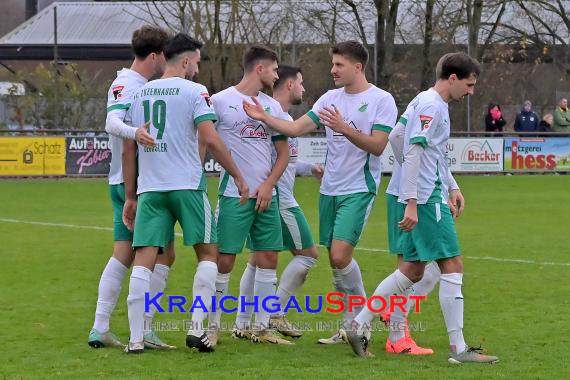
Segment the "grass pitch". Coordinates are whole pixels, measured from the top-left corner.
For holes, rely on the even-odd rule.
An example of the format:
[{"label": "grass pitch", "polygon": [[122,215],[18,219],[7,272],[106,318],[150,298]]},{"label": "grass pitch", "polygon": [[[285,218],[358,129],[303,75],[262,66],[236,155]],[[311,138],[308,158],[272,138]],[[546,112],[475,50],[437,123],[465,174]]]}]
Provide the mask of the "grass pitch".
[{"label": "grass pitch", "polygon": [[[568,244],[570,176],[464,176],[458,178],[467,202],[466,211],[457,224],[464,259],[465,335],[468,344],[482,346],[502,359],[499,364],[454,366],[447,363],[448,342],[437,296],[437,288],[422,305],[422,313],[412,315],[410,320],[427,324],[427,331],[413,333],[418,343],[435,349],[435,355],[424,357],[393,356],[383,352],[387,332],[375,332],[370,348],[377,358],[363,359],[355,357],[347,345],[321,346],[315,341],[333,332],[308,332],[292,346],[272,346],[232,340],[229,332],[222,333],[222,341],[214,354],[201,354],[187,350],[184,345],[185,331],[161,332],[160,337],[179,348],[171,352],[148,351],[139,356],[128,356],[118,349],[91,349],[87,344],[87,337],[93,322],[99,276],[112,252],[112,214],[106,180],[0,180],[0,247],[2,259],[0,281],[0,328],[1,334],[0,377],[24,379],[57,377],[75,379],[100,378],[258,378],[315,378],[363,379],[375,377],[413,379],[470,379],[477,378],[540,379],[569,378],[570,310],[568,272],[570,268],[570,248]],[[382,251],[387,248],[384,198],[382,193],[388,180],[384,177],[381,192],[356,254],[368,294],[394,269],[395,258]],[[177,259],[168,281],[167,294],[190,296],[196,261],[192,248],[183,246],[179,236],[176,243]],[[333,290],[326,252],[320,248],[321,256],[299,295],[321,295]],[[296,194],[317,237],[318,185],[311,178],[298,179]],[[128,284],[127,278],[111,323],[112,330],[125,342],[128,335],[126,296]],[[339,316],[323,312],[319,314],[289,314],[292,321],[324,322],[336,321]],[[238,295],[239,281],[247,255],[241,254],[231,281],[230,294]],[[156,321],[181,321],[191,316],[177,313],[157,315]],[[209,179],[210,198],[215,205],[217,179]],[[280,255],[280,272],[292,256],[285,252]],[[223,321],[234,322],[235,314],[224,316]]]}]

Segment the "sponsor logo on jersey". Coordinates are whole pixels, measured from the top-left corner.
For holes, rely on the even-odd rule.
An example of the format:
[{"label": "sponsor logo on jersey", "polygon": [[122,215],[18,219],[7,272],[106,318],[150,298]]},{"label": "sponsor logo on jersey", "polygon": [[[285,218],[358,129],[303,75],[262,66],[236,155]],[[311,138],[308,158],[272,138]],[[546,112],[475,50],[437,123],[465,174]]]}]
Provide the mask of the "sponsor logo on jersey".
[{"label": "sponsor logo on jersey", "polygon": [[429,128],[430,124],[433,119],[433,117],[428,115],[421,115],[419,116],[421,124],[421,129],[424,130]]},{"label": "sponsor logo on jersey", "polygon": [[294,142],[290,142],[289,145],[290,158],[291,157],[297,157],[298,155],[298,146]]},{"label": "sponsor logo on jersey", "polygon": [[240,137],[243,139],[256,139],[267,140],[268,134],[265,129],[265,128],[262,124],[254,125],[250,124],[246,124],[240,131]]},{"label": "sponsor logo on jersey", "polygon": [[238,112],[238,108],[237,107],[239,106],[234,106],[230,105],[228,106],[231,110],[232,109],[236,112]]},{"label": "sponsor logo on jersey", "polygon": [[115,100],[122,98],[122,91],[124,88],[125,87],[121,85],[117,85],[112,87],[112,91],[114,99]]},{"label": "sponsor logo on jersey", "polygon": [[269,114],[271,114],[271,109],[268,105],[267,107],[264,107],[264,111]]},{"label": "sponsor logo on jersey", "polygon": [[212,103],[209,95],[207,92],[204,92],[200,94],[203,98],[204,96],[205,101],[208,106],[208,107],[212,107]]},{"label": "sponsor logo on jersey", "polygon": [[366,112],[368,105],[368,103],[362,102],[359,108],[358,109],[359,112]]}]

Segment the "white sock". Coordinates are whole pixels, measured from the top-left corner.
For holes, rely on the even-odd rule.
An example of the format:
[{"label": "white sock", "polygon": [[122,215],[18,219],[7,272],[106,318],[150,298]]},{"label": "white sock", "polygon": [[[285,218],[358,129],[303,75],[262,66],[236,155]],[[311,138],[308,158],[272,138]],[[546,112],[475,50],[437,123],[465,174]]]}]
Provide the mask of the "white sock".
[{"label": "white sock", "polygon": [[[193,289],[193,304],[196,297],[200,297],[207,310],[210,310],[212,298],[216,291],[215,282],[216,284],[217,270],[217,264],[210,261],[200,261],[198,264],[194,278]],[[201,308],[195,308],[192,315],[193,329],[193,334],[199,338],[203,333],[202,325],[207,313]]]},{"label": "white sock", "polygon": [[296,294],[297,290],[303,285],[307,277],[309,271],[316,263],[316,259],[312,257],[302,256],[298,255],[293,257],[282,273],[279,283],[279,286],[276,292],[276,296],[279,297],[280,311],[275,315],[279,316],[284,314],[283,310],[289,301],[290,297]]},{"label": "white sock", "polygon": [[128,268],[124,266],[121,262],[113,257],[111,257],[108,262],[101,276],[98,291],[98,297],[93,328],[102,333],[109,331],[109,319],[116,305],[121,289],[121,285]]},{"label": "white sock", "polygon": [[450,342],[451,350],[458,353],[462,352],[467,348],[464,339],[462,330],[463,326],[464,301],[461,289],[463,273],[450,273],[448,274],[441,274],[440,279],[440,290],[439,295],[440,303],[448,333]]},{"label": "white sock", "polygon": [[414,295],[414,284],[403,293],[402,295],[406,297],[408,300],[404,307],[407,312],[405,313],[398,307],[395,308],[393,313],[391,313],[390,318],[390,323],[391,327],[390,329],[389,338],[392,343],[397,343],[401,339],[405,337],[405,329],[402,329],[405,323],[409,313],[409,308],[411,303],[415,304],[414,301],[409,299],[409,295]]},{"label": "white sock", "polygon": [[261,302],[267,297],[275,295],[277,279],[276,269],[264,269],[257,267],[255,273],[254,296],[257,296],[260,303],[259,311],[256,315],[256,320],[257,328],[263,329],[269,326],[270,313],[263,309]]},{"label": "white sock", "polygon": [[145,293],[150,291],[150,279],[153,273],[148,268],[141,266],[134,266],[131,274],[129,288],[129,294],[127,298],[128,310],[128,315],[130,331],[130,343],[143,342],[143,323],[144,305]]},{"label": "white sock", "polygon": [[[157,293],[164,292],[166,284],[170,269],[170,267],[166,265],[162,264],[155,264],[150,281],[150,285],[149,298],[151,299],[155,297]],[[153,303],[149,308],[149,312],[144,312],[144,326],[143,330],[144,334],[148,333],[155,314],[157,310]],[[159,300],[162,298],[158,298],[158,303],[160,304]]]},{"label": "white sock", "polygon": [[[227,290],[229,285],[230,277],[230,273],[219,273],[218,271],[216,278],[215,287],[215,291],[216,301],[218,304],[221,298],[227,295]],[[222,313],[219,307],[217,307],[215,312],[211,312],[208,316],[210,325],[214,325],[218,329],[220,325],[221,317]]]},{"label": "white sock", "polygon": [[[439,280],[441,272],[440,272],[439,267],[436,262],[433,261],[427,265],[426,265],[422,279],[416,283],[414,283],[410,289],[403,296],[409,297],[410,295],[423,296],[427,296],[433,289]],[[390,317],[391,323],[394,326],[401,326],[406,320],[410,311],[414,309],[416,300],[408,298],[408,300],[404,307],[408,313],[403,313],[400,308],[396,308]],[[395,329],[390,331],[390,340],[395,343],[404,337],[405,333],[404,330]]]},{"label": "white sock", "polygon": [[253,266],[248,262],[245,269],[240,281],[240,296],[238,300],[238,310],[236,320],[237,325],[241,329],[249,329],[254,308],[252,305],[245,305],[245,311],[241,313],[241,300],[243,296],[247,302],[253,302],[254,298],[254,288],[256,271],[256,267]]},{"label": "white sock", "polygon": [[[342,279],[342,283],[345,290],[346,296],[363,296],[366,300],[366,295],[363,283],[360,269],[355,259],[351,259],[353,260],[344,268],[340,270],[340,275]],[[354,318],[365,306],[359,306],[357,307],[353,307],[353,312],[348,312],[348,306],[345,310],[345,318],[351,322]]]},{"label": "white sock", "polygon": [[[333,285],[336,291],[344,294],[343,301],[344,305],[348,305],[348,296],[347,292],[344,287],[341,273],[342,269],[333,268]],[[346,307],[343,313],[344,321],[344,326],[348,327],[353,318],[349,319],[349,313]]]},{"label": "white sock", "polygon": [[[374,296],[379,296],[384,298],[389,308],[389,295],[402,295],[405,291],[411,287],[413,283],[402,273],[397,268],[392,274],[387,277],[379,284],[374,293]],[[374,319],[375,313],[368,309],[368,307],[364,307],[362,310],[354,319],[359,325],[358,330],[359,335],[363,333],[364,324],[369,324]],[[379,300],[374,300],[371,306],[375,309],[381,309],[383,303]]]}]

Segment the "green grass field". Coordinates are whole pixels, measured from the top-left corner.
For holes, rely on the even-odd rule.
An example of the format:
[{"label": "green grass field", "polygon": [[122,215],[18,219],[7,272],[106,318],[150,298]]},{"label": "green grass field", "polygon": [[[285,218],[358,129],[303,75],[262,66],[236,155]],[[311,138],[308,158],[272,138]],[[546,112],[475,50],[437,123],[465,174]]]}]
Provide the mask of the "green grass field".
[{"label": "green grass field", "polygon": [[[161,332],[161,338],[180,347],[172,352],[148,351],[139,356],[128,356],[118,349],[93,350],[87,344],[87,336],[92,325],[100,274],[112,251],[112,213],[105,180],[0,180],[0,241],[2,259],[0,281],[0,330],[1,334],[0,377],[24,379],[60,377],[74,379],[101,378],[248,378],[316,378],[363,379],[371,378],[434,379],[570,379],[570,310],[568,272],[570,268],[570,248],[568,244],[570,176],[464,176],[457,178],[467,199],[467,210],[457,224],[464,257],[465,336],[469,345],[480,345],[501,358],[500,364],[454,366],[447,363],[448,343],[436,291],[423,304],[422,313],[411,316],[411,320],[425,322],[428,331],[413,333],[419,344],[433,348],[436,354],[428,357],[393,356],[383,352],[387,332],[376,332],[370,348],[377,356],[372,359],[356,358],[347,345],[321,346],[315,340],[331,333],[308,332],[292,346],[270,346],[232,340],[229,332],[223,333],[221,343],[214,354],[201,354],[187,350],[184,345],[185,332]],[[380,197],[356,253],[369,296],[380,281],[394,269],[395,258],[382,251],[387,248],[384,200]],[[190,297],[196,262],[192,249],[184,246],[178,236],[176,262],[169,278],[167,293]],[[318,295],[333,291],[326,250],[320,249],[321,257],[301,291],[301,295]],[[317,228],[318,186],[312,179],[299,179],[296,194],[316,234]],[[112,330],[125,341],[128,335],[126,296],[129,282],[126,278],[118,305],[111,322]],[[295,321],[334,321],[338,316],[324,312],[320,314],[291,314],[289,319]],[[230,294],[237,295],[240,278],[247,255],[241,255],[232,279]],[[190,317],[182,314],[160,314],[156,321],[181,321]],[[292,256],[282,252],[279,266],[281,271]],[[215,199],[216,178],[209,184],[211,199]],[[234,321],[235,314],[224,316],[224,321]],[[102,229],[90,229],[83,226],[98,226]]]}]

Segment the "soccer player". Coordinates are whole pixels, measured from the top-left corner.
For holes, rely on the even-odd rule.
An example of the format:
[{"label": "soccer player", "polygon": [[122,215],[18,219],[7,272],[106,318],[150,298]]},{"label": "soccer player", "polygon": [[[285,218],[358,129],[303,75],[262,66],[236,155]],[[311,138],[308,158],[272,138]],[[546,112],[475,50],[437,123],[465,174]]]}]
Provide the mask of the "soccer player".
[{"label": "soccer player", "polygon": [[[379,284],[373,295],[387,298],[393,294],[404,294],[411,285],[421,279],[427,262],[435,260],[441,269],[439,299],[449,337],[451,351],[448,361],[455,364],[468,362],[493,363],[498,361],[498,357],[480,354],[479,349],[467,347],[463,335],[463,296],[461,291],[463,267],[452,213],[444,197],[441,185],[448,172],[446,157],[450,128],[448,103],[473,94],[480,68],[478,62],[464,53],[451,53],[442,57],[440,74],[434,87],[419,94],[410,104],[412,111],[408,116],[405,132],[404,158],[402,166],[399,201],[407,202],[403,217],[398,226],[407,233],[399,242],[404,259],[398,269]],[[355,330],[348,332],[348,340],[354,352],[360,356],[372,356],[368,350],[368,340],[362,332],[374,317],[373,312],[365,307],[354,320]],[[374,301],[372,306],[376,308],[380,302]]]},{"label": "soccer player", "polygon": [[[357,41],[348,41],[336,44],[330,50],[333,65],[331,71],[336,86],[340,88],[329,91],[321,97],[307,114],[293,122],[277,119],[263,110],[257,99],[253,98],[254,104],[245,101],[243,107],[251,117],[262,121],[281,133],[293,137],[308,133],[320,127],[326,127],[327,147],[327,157],[324,174],[320,188],[319,221],[320,243],[327,247],[336,290],[344,294],[346,303],[350,295],[366,297],[359,266],[352,255],[372,209],[380,181],[380,157],[388,141],[388,135],[396,122],[397,108],[392,95],[368,82],[365,75],[368,53],[365,47]],[[344,332],[340,331],[334,337],[318,341],[326,344],[341,343]],[[360,308],[350,313],[346,308],[344,318],[347,327]]]},{"label": "soccer player", "polygon": [[[134,252],[132,248],[132,234],[122,221],[122,213],[125,200],[125,193],[121,160],[122,150],[122,138],[134,139],[143,144],[152,144],[153,140],[144,128],[135,128],[125,124],[124,119],[131,102],[132,95],[151,78],[161,76],[164,69],[163,49],[169,37],[165,30],[152,26],[144,26],[132,34],[132,46],[135,58],[130,68],[119,71],[108,92],[106,130],[110,135],[109,139],[112,155],[109,177],[110,193],[114,211],[114,251],[101,276],[94,324],[88,339],[88,344],[92,347],[97,348],[122,345],[118,338],[109,330],[109,319],[114,309],[121,290],[121,283],[134,258]],[[158,291],[163,291],[169,270],[174,258],[174,250],[172,245],[159,262],[151,280],[151,289]],[[163,343],[153,332],[148,331],[144,338],[146,346],[162,349],[170,349],[175,347]],[[152,319],[149,314],[146,320],[148,324]]]},{"label": "soccer player", "polygon": [[[282,232],[275,186],[288,165],[289,153],[286,137],[275,133],[264,123],[249,118],[245,113],[242,106],[243,101],[253,96],[258,97],[261,105],[271,114],[283,119],[288,117],[276,100],[260,91],[264,89],[272,89],[277,78],[277,53],[263,46],[255,45],[247,48],[243,57],[244,75],[239,83],[212,96],[213,106],[219,118],[216,127],[244,176],[251,191],[251,197],[245,205],[240,206],[234,179],[231,174],[224,170],[220,172],[219,197],[217,211],[217,217],[219,241],[218,274],[216,282],[216,296],[221,297],[226,295],[231,272],[234,266],[236,257],[242,250],[248,234],[251,243],[252,255],[250,263],[255,263],[254,284],[240,283],[240,298],[252,299],[256,295],[260,301],[269,296],[275,296],[277,277],[276,271],[278,251],[282,249]],[[290,344],[290,342],[277,336],[273,331],[268,330],[270,316],[269,312],[261,308],[256,315],[256,325],[257,333],[253,335],[249,319],[240,320],[240,328],[233,331],[232,336],[262,342],[280,344]],[[210,313],[211,339],[218,341],[221,311]],[[272,164],[272,149],[276,150],[276,159]]]},{"label": "soccer player", "polygon": [[[313,165],[298,159],[298,138],[288,138],[289,152],[289,165],[277,184],[283,241],[283,249],[289,249],[294,256],[282,273],[276,295],[279,299],[280,312],[272,315],[270,321],[272,327],[276,327],[279,332],[286,336],[299,337],[303,334],[294,328],[287,322],[283,310],[290,299],[304,283],[311,267],[315,266],[318,255],[318,251],[314,243],[308,222],[293,193],[296,174],[305,175],[311,175],[320,180],[323,173],[323,167],[319,165]],[[284,112],[288,112],[291,105],[301,104],[304,91],[301,68],[287,65],[278,65],[278,79],[275,83],[273,89],[273,98],[279,102]],[[244,287],[253,287],[255,272],[255,263],[248,262],[240,283],[244,283]],[[238,321],[251,319],[253,306],[248,306],[245,313],[238,312]],[[294,120],[289,116],[288,120]]]},{"label": "soccer player", "polygon": [[[143,338],[143,313],[145,305],[145,293],[149,292],[150,280],[159,249],[167,247],[172,229],[177,220],[182,227],[185,245],[193,245],[197,255],[198,263],[193,286],[194,301],[199,296],[208,310],[215,291],[217,248],[216,226],[206,191],[206,183],[199,153],[197,134],[217,160],[235,179],[236,189],[244,201],[248,198],[249,189],[223,142],[215,131],[213,123],[217,118],[211,105],[207,89],[202,85],[189,81],[198,71],[201,43],[185,34],[177,34],[165,47],[166,68],[162,78],[147,83],[135,94],[129,112],[133,125],[142,125],[150,121],[150,132],[156,142],[152,147],[139,146],[138,202],[134,227],[133,246],[136,250],[129,287],[128,306],[130,338],[126,353],[140,353],[144,351]],[[192,315],[193,329],[188,332],[185,345],[203,352],[211,352],[213,348],[201,326],[206,315],[206,311],[198,307]]]}]

